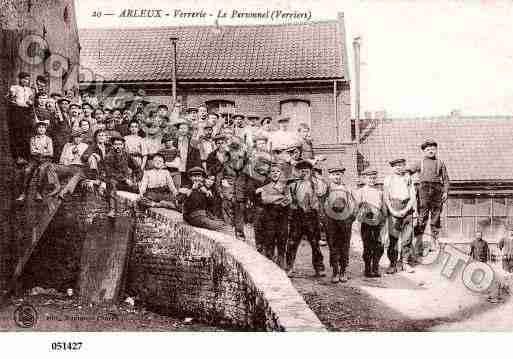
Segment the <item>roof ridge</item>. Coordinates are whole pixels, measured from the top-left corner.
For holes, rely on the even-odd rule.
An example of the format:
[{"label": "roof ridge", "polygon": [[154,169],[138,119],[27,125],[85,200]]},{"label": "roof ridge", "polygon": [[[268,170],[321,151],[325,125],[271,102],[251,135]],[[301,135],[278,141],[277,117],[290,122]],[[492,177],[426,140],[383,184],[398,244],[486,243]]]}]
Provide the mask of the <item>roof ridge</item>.
[{"label": "roof ridge", "polygon": [[244,24],[238,25],[234,24],[220,25],[210,24],[212,25],[188,25],[166,26],[145,26],[123,27],[100,27],[78,28],[79,32],[82,31],[91,31],[102,30],[106,31],[119,30],[153,30],[157,29],[162,30],[168,29],[187,28],[207,28],[240,27],[271,27],[288,26],[307,25],[322,24],[329,23],[336,24],[338,20],[323,20],[303,22],[280,23],[278,24],[274,23],[270,24]]}]

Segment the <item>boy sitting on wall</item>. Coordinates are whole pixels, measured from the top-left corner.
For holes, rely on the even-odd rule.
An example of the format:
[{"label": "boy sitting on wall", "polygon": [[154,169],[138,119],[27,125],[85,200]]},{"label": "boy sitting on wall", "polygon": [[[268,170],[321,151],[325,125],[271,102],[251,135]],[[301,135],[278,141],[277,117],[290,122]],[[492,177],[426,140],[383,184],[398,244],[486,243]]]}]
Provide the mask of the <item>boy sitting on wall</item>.
[{"label": "boy sitting on wall", "polygon": [[153,168],[145,171],[140,185],[141,205],[149,207],[157,207],[175,209],[177,208],[175,201],[178,193],[175,186],[171,175],[165,167],[163,155],[159,154],[155,154],[152,158]]}]

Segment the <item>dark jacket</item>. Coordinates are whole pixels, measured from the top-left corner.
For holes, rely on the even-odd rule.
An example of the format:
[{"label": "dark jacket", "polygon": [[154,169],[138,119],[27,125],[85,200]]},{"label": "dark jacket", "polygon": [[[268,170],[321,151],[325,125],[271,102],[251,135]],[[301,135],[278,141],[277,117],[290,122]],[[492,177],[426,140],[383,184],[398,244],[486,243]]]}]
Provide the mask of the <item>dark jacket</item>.
[{"label": "dark jacket", "polygon": [[[202,164],[201,157],[199,149],[195,146],[193,140],[192,142],[189,136],[188,145],[188,149],[187,153],[186,166],[185,170],[187,171],[192,168],[195,167],[202,167]],[[178,149],[178,153],[180,156],[180,150],[178,147],[178,138],[176,138],[174,142],[174,146]]]},{"label": "dark jacket", "polygon": [[123,181],[131,177],[132,173],[137,179],[142,179],[142,171],[137,162],[124,150],[118,153],[111,151],[106,155],[104,160],[105,178],[108,181],[112,179],[119,181]]}]

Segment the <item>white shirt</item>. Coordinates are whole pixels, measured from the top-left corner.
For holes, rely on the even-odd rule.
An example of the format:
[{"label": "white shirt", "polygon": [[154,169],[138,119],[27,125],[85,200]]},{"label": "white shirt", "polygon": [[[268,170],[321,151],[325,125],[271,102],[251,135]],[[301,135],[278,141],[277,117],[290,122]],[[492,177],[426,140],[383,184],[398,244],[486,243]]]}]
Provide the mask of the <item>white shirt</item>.
[{"label": "white shirt", "polygon": [[180,172],[185,172],[186,168],[186,164],[188,152],[188,144],[189,140],[187,136],[179,136],[178,139],[178,151],[181,159],[179,169]]},{"label": "white shirt", "polygon": [[377,208],[381,208],[383,204],[382,202],[383,198],[382,191],[375,187],[365,185],[357,191],[357,199],[359,203],[367,203]]},{"label": "white shirt", "polygon": [[147,154],[154,154],[160,151],[163,147],[162,142],[161,144],[162,139],[162,136],[158,135],[157,136],[151,137],[146,137],[144,138],[144,142],[146,153]]},{"label": "white shirt", "polygon": [[386,177],[384,181],[384,189],[389,193],[389,198],[402,201],[410,199],[410,188],[412,185],[411,176],[408,174],[401,175],[393,174]]},{"label": "white shirt", "polygon": [[145,193],[147,189],[166,187],[170,189],[173,194],[177,193],[172,177],[167,169],[152,169],[150,170],[145,170],[143,176],[141,183],[141,193]]},{"label": "white shirt", "polygon": [[60,159],[60,163],[67,166],[72,165],[84,165],[81,159],[82,155],[88,147],[88,144],[84,143],[79,143],[81,144],[76,145],[72,143],[66,143],[62,151]]},{"label": "white shirt", "polygon": [[34,92],[32,88],[19,85],[12,85],[10,88],[10,97],[12,100],[12,102],[21,107],[30,107],[30,105],[26,103],[33,100],[32,99],[34,96]]},{"label": "white shirt", "polygon": [[128,153],[131,154],[139,154],[143,156],[145,156],[147,153],[145,142],[143,138],[137,135],[128,135],[124,137],[125,141],[125,147]]}]

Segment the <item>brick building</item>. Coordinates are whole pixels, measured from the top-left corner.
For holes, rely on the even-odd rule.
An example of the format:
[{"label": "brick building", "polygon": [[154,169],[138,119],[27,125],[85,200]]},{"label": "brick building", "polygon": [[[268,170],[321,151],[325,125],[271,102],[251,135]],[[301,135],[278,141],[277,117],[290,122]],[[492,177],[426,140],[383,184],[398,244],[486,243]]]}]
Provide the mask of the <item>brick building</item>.
[{"label": "brick building", "polygon": [[439,156],[446,164],[450,179],[450,187],[449,198],[445,206],[442,219],[443,235],[457,241],[467,242],[478,228],[483,230],[487,240],[496,241],[504,232],[504,224],[513,222],[513,139],[510,135],[513,131],[513,116],[497,117],[469,117],[450,116],[446,117],[373,120],[368,127],[363,130],[359,152],[359,168],[373,167],[380,172],[380,181],[392,171],[387,161],[396,157],[404,157],[409,162],[422,158],[420,143],[427,138],[434,138],[439,144]]},{"label": "brick building", "polygon": [[294,24],[229,26],[193,26],[120,29],[83,29],[79,31],[82,48],[81,65],[88,69],[80,88],[86,89],[103,81],[104,89],[113,84],[131,92],[142,87],[151,101],[167,104],[172,104],[172,85],[173,53],[170,37],[177,37],[177,96],[181,103],[188,107],[206,103],[209,110],[215,111],[230,108],[238,112],[272,116],[289,115],[292,119],[291,127],[296,127],[299,122],[310,123],[317,152],[329,158],[326,165],[343,163],[348,169],[348,173],[352,178],[356,174],[354,145],[351,139],[350,108],[350,93],[346,49],[344,18],[340,13],[337,20]]},{"label": "brick building", "polygon": [[[10,251],[12,247],[9,243],[12,232],[11,227],[12,175],[11,158],[9,148],[9,143],[7,123],[7,105],[5,95],[8,91],[9,86],[17,80],[17,74],[21,71],[26,71],[32,74],[31,83],[34,84],[36,76],[52,70],[46,65],[59,61],[70,71],[62,72],[58,78],[50,76],[50,86],[52,91],[62,91],[62,87],[67,88],[77,88],[78,80],[77,71],[73,72],[74,65],[79,63],[79,46],[74,4],[72,0],[42,0],[38,1],[22,0],[0,0],[0,135],[0,176],[2,180],[0,184],[0,290],[6,275],[10,270],[9,265]],[[31,62],[24,61],[22,57],[35,60]],[[41,60],[50,59],[47,63]],[[27,50],[19,52],[20,48]],[[26,56],[19,56],[22,52]]]}]

